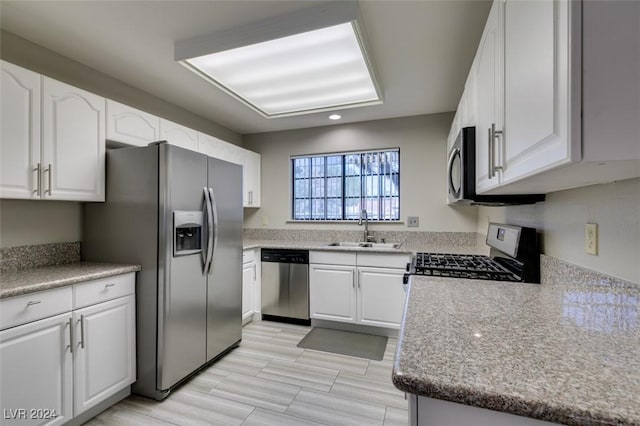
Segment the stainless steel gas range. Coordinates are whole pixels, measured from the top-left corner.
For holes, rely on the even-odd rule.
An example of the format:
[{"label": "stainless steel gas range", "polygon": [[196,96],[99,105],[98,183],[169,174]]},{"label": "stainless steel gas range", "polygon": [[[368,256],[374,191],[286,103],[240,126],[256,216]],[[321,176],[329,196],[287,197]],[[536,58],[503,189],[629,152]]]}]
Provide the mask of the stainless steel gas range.
[{"label": "stainless steel gas range", "polygon": [[407,273],[404,278],[405,285],[409,280],[410,275],[475,279],[536,283],[540,283],[539,241],[536,229],[503,224],[489,223],[486,242],[490,249],[490,256],[466,254],[436,253],[418,253],[412,258],[412,262],[407,265]]}]

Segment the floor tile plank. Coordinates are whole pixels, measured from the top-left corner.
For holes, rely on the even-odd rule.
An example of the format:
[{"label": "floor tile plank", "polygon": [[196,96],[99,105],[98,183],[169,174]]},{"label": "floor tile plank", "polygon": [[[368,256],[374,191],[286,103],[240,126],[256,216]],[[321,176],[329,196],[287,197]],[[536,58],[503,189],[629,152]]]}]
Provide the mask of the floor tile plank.
[{"label": "floor tile plank", "polygon": [[365,402],[360,400],[315,391],[301,390],[293,402],[286,411],[286,414],[307,419],[313,421],[326,425],[341,426],[365,426],[382,425],[384,420],[386,410],[384,406]]}]

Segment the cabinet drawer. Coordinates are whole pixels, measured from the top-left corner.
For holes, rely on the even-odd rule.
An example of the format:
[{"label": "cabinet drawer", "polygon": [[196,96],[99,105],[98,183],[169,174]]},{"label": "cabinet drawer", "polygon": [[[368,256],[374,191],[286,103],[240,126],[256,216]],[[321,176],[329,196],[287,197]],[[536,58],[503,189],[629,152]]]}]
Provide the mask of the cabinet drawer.
[{"label": "cabinet drawer", "polygon": [[394,268],[405,269],[407,264],[412,260],[409,254],[390,254],[368,253],[357,253],[357,266],[367,266],[389,268]]},{"label": "cabinet drawer", "polygon": [[107,278],[89,281],[85,283],[74,284],[73,288],[74,296],[74,309],[80,308],[113,299],[136,293],[135,292],[135,273],[128,273]]},{"label": "cabinet drawer", "polygon": [[314,264],[344,265],[356,266],[356,253],[333,252],[331,251],[309,251],[309,263]]},{"label": "cabinet drawer", "polygon": [[72,287],[66,287],[32,293],[24,295],[12,297],[0,300],[0,329],[4,329],[12,327],[59,314],[71,311],[72,307]]},{"label": "cabinet drawer", "polygon": [[243,264],[249,263],[255,261],[255,250],[253,249],[245,249],[247,250],[243,250],[243,255],[242,260]]}]

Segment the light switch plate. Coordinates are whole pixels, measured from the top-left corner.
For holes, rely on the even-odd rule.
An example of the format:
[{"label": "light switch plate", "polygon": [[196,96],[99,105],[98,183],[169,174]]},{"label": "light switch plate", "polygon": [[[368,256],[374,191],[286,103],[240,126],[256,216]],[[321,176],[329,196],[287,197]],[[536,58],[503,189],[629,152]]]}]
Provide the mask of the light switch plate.
[{"label": "light switch plate", "polygon": [[593,255],[597,255],[598,237],[598,231],[597,224],[591,223],[587,223],[585,226],[585,253]]},{"label": "light switch plate", "polygon": [[415,216],[408,216],[407,219],[407,226],[410,227],[419,227],[419,217]]}]

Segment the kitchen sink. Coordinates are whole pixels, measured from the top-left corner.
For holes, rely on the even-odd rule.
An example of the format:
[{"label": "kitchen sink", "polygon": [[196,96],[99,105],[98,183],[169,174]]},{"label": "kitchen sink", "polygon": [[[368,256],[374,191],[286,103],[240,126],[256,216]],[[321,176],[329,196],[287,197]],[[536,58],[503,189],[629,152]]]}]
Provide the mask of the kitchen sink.
[{"label": "kitchen sink", "polygon": [[340,247],[352,247],[367,248],[390,249],[395,249],[400,245],[397,243],[385,243],[363,242],[333,242],[327,245],[329,246]]}]

